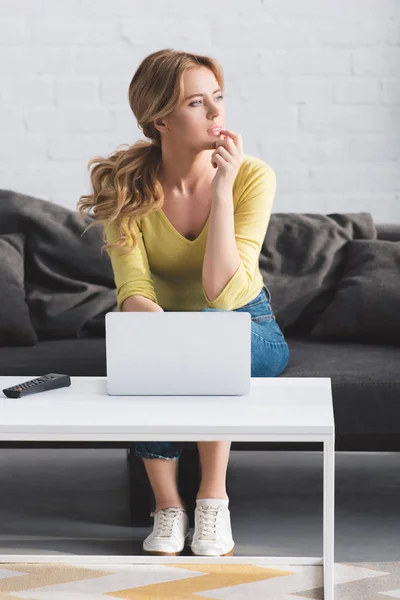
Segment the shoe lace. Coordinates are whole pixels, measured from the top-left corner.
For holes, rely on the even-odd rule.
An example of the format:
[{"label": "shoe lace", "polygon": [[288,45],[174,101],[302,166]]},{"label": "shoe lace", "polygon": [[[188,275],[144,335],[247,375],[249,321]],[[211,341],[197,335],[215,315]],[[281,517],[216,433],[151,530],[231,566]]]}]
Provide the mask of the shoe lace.
[{"label": "shoe lace", "polygon": [[199,529],[198,540],[213,540],[217,539],[217,531],[222,511],[222,507],[218,505],[218,507],[206,505],[200,505],[198,513],[199,525]]},{"label": "shoe lace", "polygon": [[[175,508],[167,508],[163,509],[157,513],[159,515],[158,524],[157,528],[155,532],[155,537],[170,537],[176,527],[178,522],[178,518],[183,509]],[[155,512],[151,512],[151,516],[155,517]]]}]

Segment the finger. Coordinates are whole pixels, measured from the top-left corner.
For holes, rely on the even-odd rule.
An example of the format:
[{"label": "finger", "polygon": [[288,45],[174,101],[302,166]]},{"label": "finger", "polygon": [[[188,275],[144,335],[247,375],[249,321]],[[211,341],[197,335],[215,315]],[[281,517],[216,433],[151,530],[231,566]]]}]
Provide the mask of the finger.
[{"label": "finger", "polygon": [[220,129],[220,134],[222,134],[234,140],[236,146],[240,152],[242,151],[243,147],[242,136],[238,133],[231,130],[224,129]]},{"label": "finger", "polygon": [[224,164],[225,165],[229,164],[228,163],[228,162],[222,155],[218,154],[217,154],[214,159],[214,162],[216,166]]},{"label": "finger", "polygon": [[220,145],[227,145],[231,144],[235,145],[235,141],[230,137],[226,136],[222,136],[216,140],[216,147],[218,147]]},{"label": "finger", "polygon": [[226,163],[225,159],[219,154],[216,154],[211,160],[212,164],[214,168],[217,168],[219,164],[221,164]]},{"label": "finger", "polygon": [[234,140],[235,141],[242,137],[241,136],[240,134],[231,130],[221,129],[219,134],[230,138]]},{"label": "finger", "polygon": [[232,140],[231,140],[230,144],[228,148],[226,146],[226,142],[225,144],[221,143],[218,145],[216,147],[212,155],[213,157],[215,153],[216,153],[221,149],[223,149],[231,154],[236,154],[237,152],[237,150]]},{"label": "finger", "polygon": [[232,138],[228,137],[224,139],[220,139],[216,141],[216,150],[220,147],[225,147],[234,155],[238,153],[238,148],[237,148],[235,143]]},{"label": "finger", "polygon": [[232,156],[232,155],[225,147],[221,146],[216,151],[217,155],[216,153],[217,156],[220,155],[228,159],[233,157]]},{"label": "finger", "polygon": [[214,167],[215,165],[213,164],[218,162],[214,159],[222,159],[223,163],[227,163],[230,164],[233,158],[231,154],[222,146],[215,150],[211,157],[211,161]]},{"label": "finger", "polygon": [[221,129],[220,132],[220,134],[226,135],[230,137],[235,138],[239,135],[238,133],[231,130],[225,129]]}]

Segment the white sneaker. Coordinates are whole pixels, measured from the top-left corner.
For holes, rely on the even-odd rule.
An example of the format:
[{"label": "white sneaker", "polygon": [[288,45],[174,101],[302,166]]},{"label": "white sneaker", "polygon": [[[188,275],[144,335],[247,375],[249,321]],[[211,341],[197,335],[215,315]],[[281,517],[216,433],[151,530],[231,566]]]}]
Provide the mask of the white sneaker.
[{"label": "white sneaker", "polygon": [[217,499],[201,499],[196,501],[195,516],[195,527],[191,547],[192,552],[196,555],[215,556],[227,556],[233,554],[235,545],[232,535],[230,516],[230,512],[228,506]]},{"label": "white sneaker", "polygon": [[189,534],[189,519],[185,510],[181,508],[167,508],[151,514],[154,518],[154,523],[153,532],[143,541],[143,548],[145,552],[157,555],[178,555],[183,549],[187,538]]}]

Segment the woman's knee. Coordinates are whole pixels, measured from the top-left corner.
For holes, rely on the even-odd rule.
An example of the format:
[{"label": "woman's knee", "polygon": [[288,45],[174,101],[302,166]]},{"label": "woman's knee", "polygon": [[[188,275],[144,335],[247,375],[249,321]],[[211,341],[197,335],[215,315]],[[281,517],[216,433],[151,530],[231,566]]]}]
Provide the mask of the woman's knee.
[{"label": "woman's knee", "polygon": [[255,345],[252,349],[251,366],[251,377],[277,377],[281,375],[287,367],[290,355],[290,351],[287,343],[277,343],[265,342],[262,348],[260,344]]}]

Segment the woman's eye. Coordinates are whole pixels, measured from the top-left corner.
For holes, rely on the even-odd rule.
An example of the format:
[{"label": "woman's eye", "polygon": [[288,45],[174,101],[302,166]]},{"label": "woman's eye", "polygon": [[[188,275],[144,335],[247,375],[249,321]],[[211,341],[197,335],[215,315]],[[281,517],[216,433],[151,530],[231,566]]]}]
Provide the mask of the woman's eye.
[{"label": "woman's eye", "polygon": [[[201,102],[200,99],[199,101],[195,101],[190,104],[190,106],[192,106],[199,102]],[[219,95],[218,97],[217,95],[217,98],[221,98],[221,100],[224,96],[223,95]]]}]

